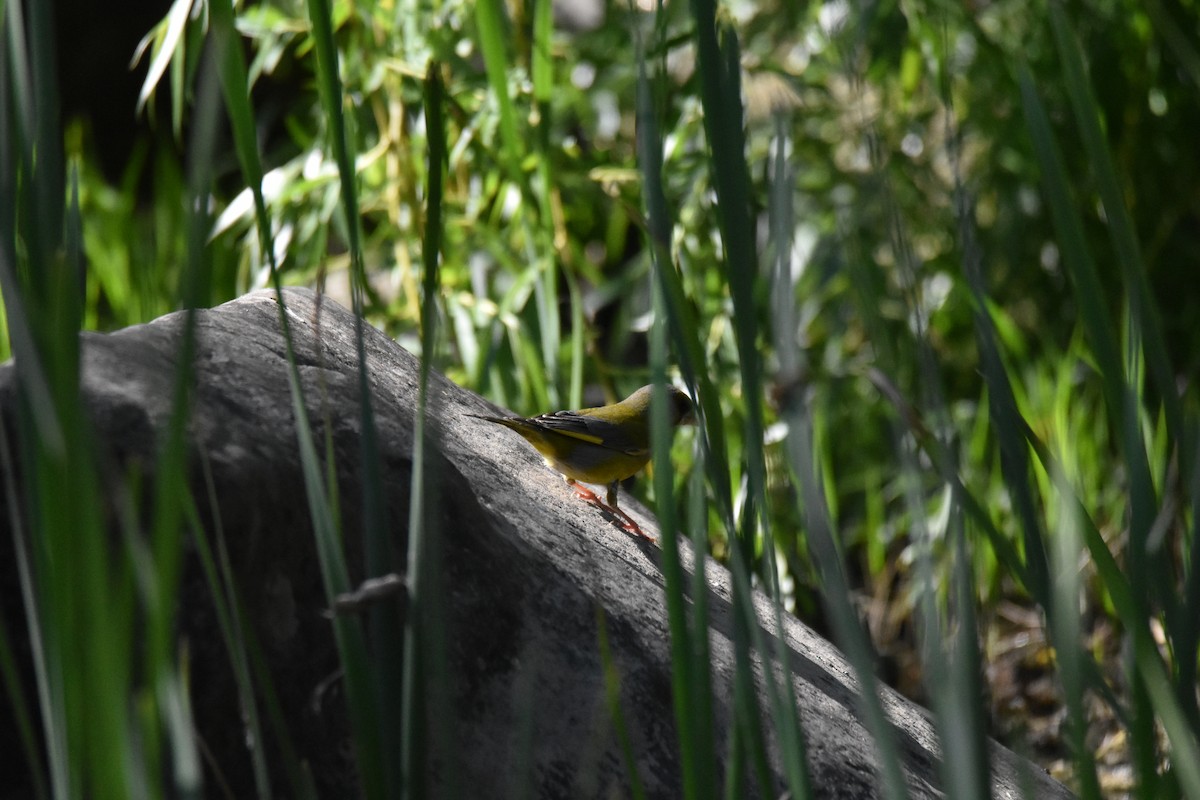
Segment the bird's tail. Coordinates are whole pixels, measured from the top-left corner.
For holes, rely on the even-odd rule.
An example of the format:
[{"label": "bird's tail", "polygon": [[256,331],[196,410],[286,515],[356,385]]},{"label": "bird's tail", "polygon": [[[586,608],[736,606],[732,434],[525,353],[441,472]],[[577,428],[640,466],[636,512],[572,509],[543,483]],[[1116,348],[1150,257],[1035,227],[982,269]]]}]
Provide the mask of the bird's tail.
[{"label": "bird's tail", "polygon": [[517,430],[519,430],[525,422],[522,418],[516,417],[496,417],[483,415],[469,414],[465,414],[465,416],[481,419],[487,421]]}]

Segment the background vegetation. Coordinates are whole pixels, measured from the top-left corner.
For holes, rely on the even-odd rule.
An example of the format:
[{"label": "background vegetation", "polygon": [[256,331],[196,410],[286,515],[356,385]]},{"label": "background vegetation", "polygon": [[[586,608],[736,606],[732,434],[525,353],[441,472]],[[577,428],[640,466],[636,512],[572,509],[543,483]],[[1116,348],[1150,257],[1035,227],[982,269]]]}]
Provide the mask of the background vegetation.
[{"label": "background vegetation", "polygon": [[[1087,796],[1200,797],[1200,775],[1171,754],[1196,754],[1200,717],[1195,691],[1200,621],[1200,550],[1195,545],[1200,286],[1191,267],[1200,259],[1199,20],[1192,0],[811,3],[604,4],[371,2],[177,0],[139,48],[142,129],[118,175],[102,158],[88,118],[53,119],[48,10],[6,3],[5,194],[5,347],[69,367],[74,329],[121,327],[184,305],[212,305],[273,281],[319,285],[460,382],[521,413],[582,405],[622,396],[657,373],[681,376],[702,403],[703,429],[675,443],[674,464],[637,486],[665,523],[678,519],[739,575],[834,636],[867,680],[876,671],[937,711],[944,735],[966,716],[968,752],[986,731],[1033,750]],[[166,719],[179,686],[162,616],[160,712]],[[953,761],[946,782],[979,796],[982,768],[967,752]],[[703,742],[684,739],[689,792],[705,794]],[[165,500],[160,538],[169,590],[178,510]],[[59,276],[78,274],[81,304],[62,312]],[[697,623],[672,609],[681,663]],[[47,385],[70,405],[70,369],[48,368]],[[779,730],[791,725],[786,697],[769,714]],[[801,758],[790,773],[794,795],[806,792]],[[928,685],[956,687],[941,704]],[[444,123],[431,125],[430,102],[445,110]],[[698,725],[680,701],[680,726]]]}]

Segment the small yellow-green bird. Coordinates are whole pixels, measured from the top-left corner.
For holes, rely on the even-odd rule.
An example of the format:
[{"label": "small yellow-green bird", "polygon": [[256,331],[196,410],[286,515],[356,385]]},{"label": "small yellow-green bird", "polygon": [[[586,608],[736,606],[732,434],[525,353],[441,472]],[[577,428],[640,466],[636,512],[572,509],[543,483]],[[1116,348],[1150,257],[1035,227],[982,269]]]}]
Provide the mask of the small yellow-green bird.
[{"label": "small yellow-green bird", "polygon": [[[616,404],[570,411],[560,411],[529,418],[512,418],[471,415],[512,429],[529,441],[551,467],[562,474],[580,497],[619,517],[624,522],[623,529],[652,541],[640,528],[634,519],[617,506],[619,482],[634,475],[646,465],[650,458],[650,414],[652,386],[646,385]],[[695,422],[694,408],[688,396],[677,388],[668,385],[669,422],[674,426]],[[607,503],[577,481],[607,485]]]}]

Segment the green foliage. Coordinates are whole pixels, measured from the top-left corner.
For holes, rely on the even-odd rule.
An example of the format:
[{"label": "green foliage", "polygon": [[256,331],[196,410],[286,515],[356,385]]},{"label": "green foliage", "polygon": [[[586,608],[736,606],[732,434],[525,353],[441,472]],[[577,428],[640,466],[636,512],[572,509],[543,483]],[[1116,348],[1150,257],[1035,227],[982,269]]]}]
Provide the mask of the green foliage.
[{"label": "green foliage", "polygon": [[[58,118],[50,12],[46,5],[9,3],[0,12],[0,76],[5,104],[0,113],[3,211],[0,215],[0,281],[19,396],[0,436],[0,461],[6,512],[6,550],[14,558],[22,600],[19,619],[29,644],[39,726],[31,724],[32,702],[15,702],[27,755],[38,771],[33,788],[48,797],[127,796],[148,785],[184,797],[200,796],[200,756],[192,734],[186,682],[181,673],[173,633],[182,558],[180,521],[186,498],[181,456],[187,404],[186,373],[179,374],[153,493],[148,492],[136,471],[106,484],[96,466],[89,421],[80,400],[80,333],[88,297],[79,169],[65,164],[62,129]],[[195,203],[189,221],[203,227],[206,189],[194,193],[189,185],[181,194]],[[188,263],[181,271],[188,286],[199,285],[200,263]],[[195,145],[199,154],[212,144],[211,129],[200,125]],[[22,691],[6,666],[6,693]],[[0,650],[11,660],[6,620]],[[192,342],[190,315],[183,338],[185,352]],[[137,519],[141,507],[151,512],[144,530]],[[195,293],[188,291],[182,301],[195,304]],[[128,293],[145,300],[153,291]],[[41,731],[41,742],[32,742],[32,730]],[[19,491],[16,475],[25,476]],[[195,182],[207,186],[206,174]]]},{"label": "green foliage", "polygon": [[[651,11],[611,4],[594,30],[557,31],[550,3],[274,0],[253,4],[179,0],[144,43],[146,107],[167,102],[176,139],[197,135],[210,45],[230,122],[228,156],[212,141],[212,175],[190,174],[170,140],[141,141],[118,186],[98,174],[85,127],[68,124],[63,162],[57,122],[32,127],[19,113],[54,97],[42,72],[3,73],[13,91],[4,188],[3,346],[23,358],[32,411],[25,432],[43,447],[33,475],[80,482],[81,520],[44,508],[49,548],[70,524],[99,536],[94,485],[74,459],[75,330],[144,322],[181,303],[208,305],[260,286],[315,282],[462,383],[522,412],[582,405],[585,386],[609,396],[680,373],[700,403],[702,425],[691,440],[654,442],[660,468],[644,491],[672,532],[676,520],[734,571],[739,719],[728,786],[764,780],[764,724],[784,741],[792,795],[810,793],[791,686],[772,684],[770,708],[757,709],[748,683],[751,653],[767,654],[747,598],[755,580],[788,612],[824,608],[866,691],[864,711],[880,741],[888,791],[904,793],[874,690],[872,645],[848,596],[858,591],[912,622],[927,684],[949,688],[934,706],[942,736],[959,748],[944,777],[957,798],[987,793],[976,613],[1006,598],[1036,605],[1057,653],[1065,704],[1080,721],[1088,692],[1105,697],[1128,722],[1141,797],[1200,796],[1195,769],[1161,770],[1160,723],[1174,753],[1194,753],[1200,722],[1194,691],[1200,635],[1196,391],[1186,380],[1200,368],[1200,285],[1183,266],[1200,260],[1197,198],[1200,67],[1193,2],[1111,0],[952,4],[923,0],[868,5],[674,2]],[[687,796],[716,796],[703,604],[688,608],[674,536],[664,537],[664,560]],[[398,786],[377,756],[399,711],[371,708],[383,691],[364,644],[387,624],[339,626],[368,793],[380,797]],[[78,599],[31,553],[39,593],[26,624],[47,634],[47,648],[74,647],[99,658],[101,688],[138,692],[118,652],[129,630],[75,640],[68,613]],[[87,773],[71,700],[86,690],[43,664],[38,713],[47,721],[53,787]],[[180,699],[163,616],[155,618],[160,689],[142,718],[102,717],[103,733],[128,737],[135,722],[149,749],[179,746]],[[329,594],[346,589],[331,495],[304,425],[299,426]],[[1126,688],[1103,683],[1104,666],[1080,642],[1093,618],[1110,618],[1130,641]],[[142,601],[124,582],[145,565],[128,552],[114,562],[90,539],[105,573],[74,576],[127,611]],[[153,562],[162,592],[175,585],[182,500],[163,496]],[[407,709],[437,657],[436,618],[407,634],[432,650],[405,665]],[[1084,727],[1070,732],[1081,793],[1101,792]],[[231,597],[223,623],[245,692],[252,691]],[[83,787],[121,790],[131,777],[98,773]],[[45,41],[33,40],[27,63],[45,66]],[[146,753],[125,754],[124,764],[151,764]],[[25,6],[7,3],[7,27]],[[388,566],[377,546],[372,573]]]}]

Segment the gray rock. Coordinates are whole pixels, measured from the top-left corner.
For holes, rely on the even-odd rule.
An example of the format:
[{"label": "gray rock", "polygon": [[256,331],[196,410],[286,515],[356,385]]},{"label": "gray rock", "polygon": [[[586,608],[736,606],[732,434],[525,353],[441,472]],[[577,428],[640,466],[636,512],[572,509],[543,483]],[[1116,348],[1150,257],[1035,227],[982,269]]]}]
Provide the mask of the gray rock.
[{"label": "gray rock", "polygon": [[[466,414],[495,412],[486,401],[435,374],[431,383],[431,420],[438,451],[431,471],[440,488],[434,523],[442,558],[434,576],[444,592],[447,669],[443,684],[454,712],[444,722],[454,747],[434,760],[431,780],[468,797],[606,798],[630,796],[621,749],[608,712],[597,634],[597,615],[603,613],[621,688],[621,707],[640,777],[649,798],[682,796],[671,692],[670,656],[661,549],[623,532],[573,493],[517,435]],[[259,292],[198,315],[190,436],[198,502],[210,533],[219,514],[234,573],[297,754],[308,763],[323,797],[352,797],[357,787],[336,657],[306,504],[276,305],[272,294]],[[114,477],[135,463],[152,473],[156,444],[169,416],[173,370],[184,316],[177,314],[107,335],[84,334],[83,392]],[[335,304],[304,290],[286,292],[296,358],[318,448],[329,434],[336,462],[348,559],[360,581],[360,421],[353,316]],[[790,617],[783,630],[787,664],[804,726],[817,798],[877,798],[873,746],[860,718],[852,669],[836,648]],[[190,558],[180,610],[180,635],[188,640],[197,728],[236,796],[252,796],[253,785],[233,679],[202,574]],[[381,469],[397,573],[405,560],[418,361],[383,334],[368,327],[366,341]],[[728,571],[707,561],[718,774],[723,777],[732,721],[733,622]],[[888,689],[882,699],[896,729],[913,798],[941,797],[936,736],[925,712]],[[993,746],[994,797],[1015,798],[1026,781],[1037,798],[1071,797],[1064,788],[998,744]],[[19,628],[12,559],[5,557],[0,582],[9,631]],[[10,423],[14,399],[12,365],[0,366],[0,413]],[[765,637],[775,628],[770,603],[759,595],[755,602]],[[278,745],[267,742],[276,790],[285,785]],[[657,526],[628,496],[624,503],[649,532]],[[760,707],[766,708],[761,661],[756,663]],[[214,477],[211,495],[199,480],[204,463]],[[777,760],[779,742],[768,732],[769,747]],[[690,575],[695,560],[685,551],[685,569]]]}]

